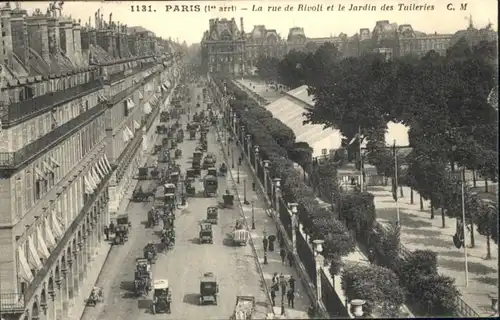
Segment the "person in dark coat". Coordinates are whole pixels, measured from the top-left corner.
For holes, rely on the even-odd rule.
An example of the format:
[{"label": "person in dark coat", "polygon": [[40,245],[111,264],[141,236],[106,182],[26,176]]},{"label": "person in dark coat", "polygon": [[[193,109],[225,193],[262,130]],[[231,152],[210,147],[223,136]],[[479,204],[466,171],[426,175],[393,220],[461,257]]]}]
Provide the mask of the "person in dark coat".
[{"label": "person in dark coat", "polygon": [[294,301],[295,295],[294,291],[290,288],[287,292],[288,307],[294,308]]},{"label": "person in dark coat", "polygon": [[281,247],[280,250],[280,255],[282,263],[283,264],[285,264],[286,252],[285,248]]},{"label": "person in dark coat", "polygon": [[295,285],[296,279],[292,276],[294,275],[291,275],[288,281],[289,286],[292,291],[295,292]]},{"label": "person in dark coat", "polygon": [[269,241],[268,240],[266,236],[264,236],[262,242],[263,240],[263,247],[265,252],[267,252],[268,248]]},{"label": "person in dark coat", "polygon": [[274,251],[274,244],[275,238],[276,237],[272,236],[269,238],[269,242],[268,249],[271,253],[272,252]]},{"label": "person in dark coat", "polygon": [[281,289],[283,297],[284,296],[286,292],[287,282],[286,283],[285,278],[282,272],[279,277],[279,282]]},{"label": "person in dark coat", "polygon": [[270,293],[273,307],[275,306],[275,302],[276,294],[274,289],[272,288],[271,287],[271,291]]},{"label": "person in dark coat", "polygon": [[288,251],[287,256],[290,268],[291,267],[293,266],[293,255],[292,251]]},{"label": "person in dark coat", "polygon": [[106,241],[110,240],[109,239],[109,230],[107,225],[105,226],[104,227],[104,232]]}]

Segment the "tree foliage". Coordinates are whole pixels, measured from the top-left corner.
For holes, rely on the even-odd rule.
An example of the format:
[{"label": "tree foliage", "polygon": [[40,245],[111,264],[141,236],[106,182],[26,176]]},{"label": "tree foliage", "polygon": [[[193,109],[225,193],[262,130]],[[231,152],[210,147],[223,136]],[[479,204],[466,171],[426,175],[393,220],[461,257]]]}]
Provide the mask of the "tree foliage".
[{"label": "tree foliage", "polygon": [[280,61],[280,60],[274,57],[268,57],[262,55],[258,57],[256,65],[257,71],[260,77],[264,80],[273,81],[277,81],[278,79],[278,68]]}]

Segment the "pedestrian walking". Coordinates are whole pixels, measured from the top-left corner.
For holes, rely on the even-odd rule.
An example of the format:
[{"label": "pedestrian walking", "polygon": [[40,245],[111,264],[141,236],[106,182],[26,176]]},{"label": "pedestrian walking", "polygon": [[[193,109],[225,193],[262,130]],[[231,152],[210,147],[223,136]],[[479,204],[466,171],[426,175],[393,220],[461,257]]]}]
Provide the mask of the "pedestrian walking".
[{"label": "pedestrian walking", "polygon": [[292,251],[288,251],[287,256],[290,268],[291,267],[293,266],[293,255]]},{"label": "pedestrian walking", "polygon": [[288,281],[289,286],[292,291],[295,292],[295,285],[296,279],[292,276],[294,275],[291,275]]},{"label": "pedestrian walking", "polygon": [[281,287],[282,295],[284,296],[286,292],[286,290],[287,284],[284,276],[283,273],[281,273],[279,278],[279,282]]},{"label": "pedestrian walking", "polygon": [[268,236],[264,236],[262,241],[263,243],[263,247],[265,252],[267,252],[268,248],[268,244],[269,244],[267,237]]},{"label": "pedestrian walking", "polygon": [[295,292],[290,288],[287,292],[288,307],[294,308],[294,304]]},{"label": "pedestrian walking", "polygon": [[109,241],[109,230],[107,225],[105,225],[104,228],[104,232],[106,241]]},{"label": "pedestrian walking", "polygon": [[285,263],[286,253],[286,249],[282,247],[280,249],[280,254],[283,266]]},{"label": "pedestrian walking", "polygon": [[274,289],[273,288],[272,286],[270,294],[271,295],[271,299],[273,307],[275,306],[275,302],[276,294]]},{"label": "pedestrian walking", "polygon": [[278,282],[279,278],[278,280],[278,274],[276,271],[273,275],[272,282],[273,285]]}]

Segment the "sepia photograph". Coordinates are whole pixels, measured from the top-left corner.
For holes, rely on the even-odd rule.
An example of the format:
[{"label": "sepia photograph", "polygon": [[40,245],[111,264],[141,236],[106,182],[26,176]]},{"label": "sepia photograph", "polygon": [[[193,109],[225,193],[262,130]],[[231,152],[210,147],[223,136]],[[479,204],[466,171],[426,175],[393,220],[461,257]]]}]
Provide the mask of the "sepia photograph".
[{"label": "sepia photograph", "polygon": [[498,233],[498,2],[493,0],[472,1],[434,0],[425,1],[361,0],[173,1],[29,1],[0,2],[0,320],[200,320],[406,318],[498,318]]}]

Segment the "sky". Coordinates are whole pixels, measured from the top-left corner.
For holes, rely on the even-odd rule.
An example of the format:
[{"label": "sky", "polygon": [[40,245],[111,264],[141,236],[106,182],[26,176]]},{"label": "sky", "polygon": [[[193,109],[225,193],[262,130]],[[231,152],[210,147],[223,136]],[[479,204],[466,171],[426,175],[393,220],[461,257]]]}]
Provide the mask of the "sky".
[{"label": "sky", "polygon": [[[345,33],[350,36],[358,32],[360,28],[368,28],[372,31],[377,20],[388,20],[392,23],[412,25],[413,29],[427,33],[454,33],[467,27],[470,15],[475,26],[481,28],[492,22],[494,30],[498,30],[497,22],[498,6],[497,0],[475,0],[471,2],[446,0],[413,1],[369,0],[357,0],[347,1],[343,0],[317,1],[312,0],[294,1],[277,0],[271,1],[264,0],[260,1],[158,1],[154,2],[142,1],[65,1],[63,7],[63,15],[70,15],[75,19],[81,19],[83,24],[91,18],[94,25],[94,14],[99,8],[104,15],[104,20],[109,21],[109,13],[113,12],[113,20],[129,26],[141,26],[153,32],[158,36],[186,42],[190,44],[200,42],[204,31],[208,29],[208,20],[212,18],[235,18],[240,27],[240,17],[244,18],[244,30],[249,33],[255,25],[264,25],[269,29],[276,29],[279,34],[286,39],[290,27],[303,27],[307,37],[327,37]],[[36,8],[40,8],[44,13],[50,2],[21,2],[21,7],[31,13]],[[367,11],[349,11],[351,5],[364,6],[366,3],[373,6]],[[300,5],[306,4],[321,11],[298,11]],[[136,5],[144,6],[153,12],[137,12]],[[179,10],[183,5],[192,10],[188,12],[175,11],[177,5]],[[398,3],[407,6],[407,10],[400,10]],[[465,10],[460,10],[460,5],[467,3]],[[412,4],[421,6],[419,8],[409,8]],[[339,5],[344,5],[344,11],[339,11]],[[194,12],[198,4],[200,11]],[[386,9],[392,5],[392,12]],[[292,7],[293,12],[285,9]],[[263,11],[255,11],[260,7]],[[222,13],[220,9],[227,9]]]}]

